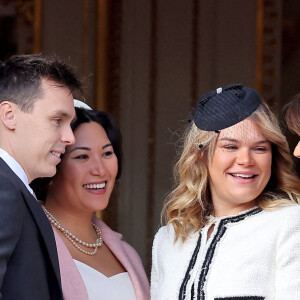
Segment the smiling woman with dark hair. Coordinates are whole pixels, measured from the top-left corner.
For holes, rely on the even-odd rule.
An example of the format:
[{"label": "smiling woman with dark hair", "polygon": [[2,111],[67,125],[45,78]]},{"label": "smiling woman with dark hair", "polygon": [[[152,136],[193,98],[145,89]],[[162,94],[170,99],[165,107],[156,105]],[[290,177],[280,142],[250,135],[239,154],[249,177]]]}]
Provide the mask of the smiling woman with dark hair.
[{"label": "smiling woman with dark hair", "polygon": [[276,117],[262,101],[260,95],[253,89],[239,85],[232,85],[206,94],[199,101],[194,115],[183,136],[183,145],[181,155],[175,166],[174,172],[176,186],[167,199],[163,211],[166,226],[161,227],[154,239],[151,281],[151,299],[172,299],[227,300],[234,299],[245,300],[282,299],[297,300],[300,296],[300,222],[300,182],[292,170],[292,163],[287,142],[279,127]]},{"label": "smiling woman with dark hair", "polygon": [[[45,213],[53,227],[58,251],[64,299],[69,300],[78,299],[82,300],[105,299],[149,300],[149,284],[140,258],[134,249],[122,239],[121,234],[113,231],[102,221],[93,215],[94,211],[104,210],[107,206],[116,180],[121,177],[122,163],[121,134],[113,119],[108,113],[82,108],[76,108],[76,119],[71,125],[75,138],[75,143],[67,148],[58,167],[57,174],[51,178],[44,195],[46,200],[42,206]],[[37,190],[38,198],[42,199],[43,195]],[[36,181],[35,186],[39,185]]]},{"label": "smiling woman with dark hair", "polygon": [[[295,95],[289,103],[284,107],[285,115],[286,122],[289,129],[300,137],[300,93],[296,95]],[[298,142],[294,150],[294,155],[298,158],[300,158],[300,142]]]}]

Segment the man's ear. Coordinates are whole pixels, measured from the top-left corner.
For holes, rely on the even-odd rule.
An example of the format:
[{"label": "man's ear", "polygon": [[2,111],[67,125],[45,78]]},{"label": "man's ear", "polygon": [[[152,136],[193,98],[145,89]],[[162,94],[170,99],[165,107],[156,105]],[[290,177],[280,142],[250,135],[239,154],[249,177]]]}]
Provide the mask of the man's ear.
[{"label": "man's ear", "polygon": [[11,130],[14,130],[16,125],[16,117],[15,113],[16,105],[11,102],[7,101],[3,101],[0,105],[0,118],[5,127],[6,127]]}]

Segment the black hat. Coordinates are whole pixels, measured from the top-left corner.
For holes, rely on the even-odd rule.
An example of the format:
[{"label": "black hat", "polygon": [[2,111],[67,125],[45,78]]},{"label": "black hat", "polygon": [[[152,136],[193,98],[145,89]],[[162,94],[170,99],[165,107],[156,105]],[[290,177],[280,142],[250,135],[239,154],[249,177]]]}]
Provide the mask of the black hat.
[{"label": "black hat", "polygon": [[207,131],[214,131],[226,128],[236,124],[250,116],[258,107],[260,104],[260,96],[258,92],[251,88],[243,86],[240,84],[233,84],[235,85],[230,85],[223,88],[221,87],[215,90],[209,92],[202,96],[198,102],[194,115],[194,121],[196,126],[200,129]]}]

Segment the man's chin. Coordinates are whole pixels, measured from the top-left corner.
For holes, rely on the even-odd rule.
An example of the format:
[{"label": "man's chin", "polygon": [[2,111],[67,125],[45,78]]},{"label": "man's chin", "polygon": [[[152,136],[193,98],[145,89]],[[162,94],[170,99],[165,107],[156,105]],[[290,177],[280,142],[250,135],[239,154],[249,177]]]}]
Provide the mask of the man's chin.
[{"label": "man's chin", "polygon": [[56,174],[57,168],[56,170],[56,166],[51,166],[51,168],[49,168],[43,172],[41,172],[39,177],[52,177]]}]

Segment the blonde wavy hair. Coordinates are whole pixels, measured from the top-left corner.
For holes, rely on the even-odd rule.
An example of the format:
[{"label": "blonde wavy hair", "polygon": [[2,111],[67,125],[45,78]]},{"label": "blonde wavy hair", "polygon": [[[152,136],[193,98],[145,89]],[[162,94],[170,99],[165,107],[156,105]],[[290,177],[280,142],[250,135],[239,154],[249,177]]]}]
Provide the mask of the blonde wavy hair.
[{"label": "blonde wavy hair", "polygon": [[[208,172],[207,165],[212,159],[218,138],[218,134],[201,130],[192,122],[187,128],[182,137],[183,145],[182,151],[178,161],[175,165],[173,172],[175,184],[175,189],[167,196],[162,213],[162,222],[165,224],[172,224],[175,231],[175,242],[180,238],[185,241],[190,230],[197,231],[207,224],[205,217],[213,213],[213,206],[211,200],[208,179]],[[300,203],[300,182],[293,170],[293,164],[287,140],[281,131],[277,118],[265,104],[261,104],[253,114],[247,118],[254,122],[262,134],[272,145],[272,167],[270,180],[258,199],[258,205],[263,209],[269,210],[285,204]],[[200,143],[203,147],[199,148]]]}]

